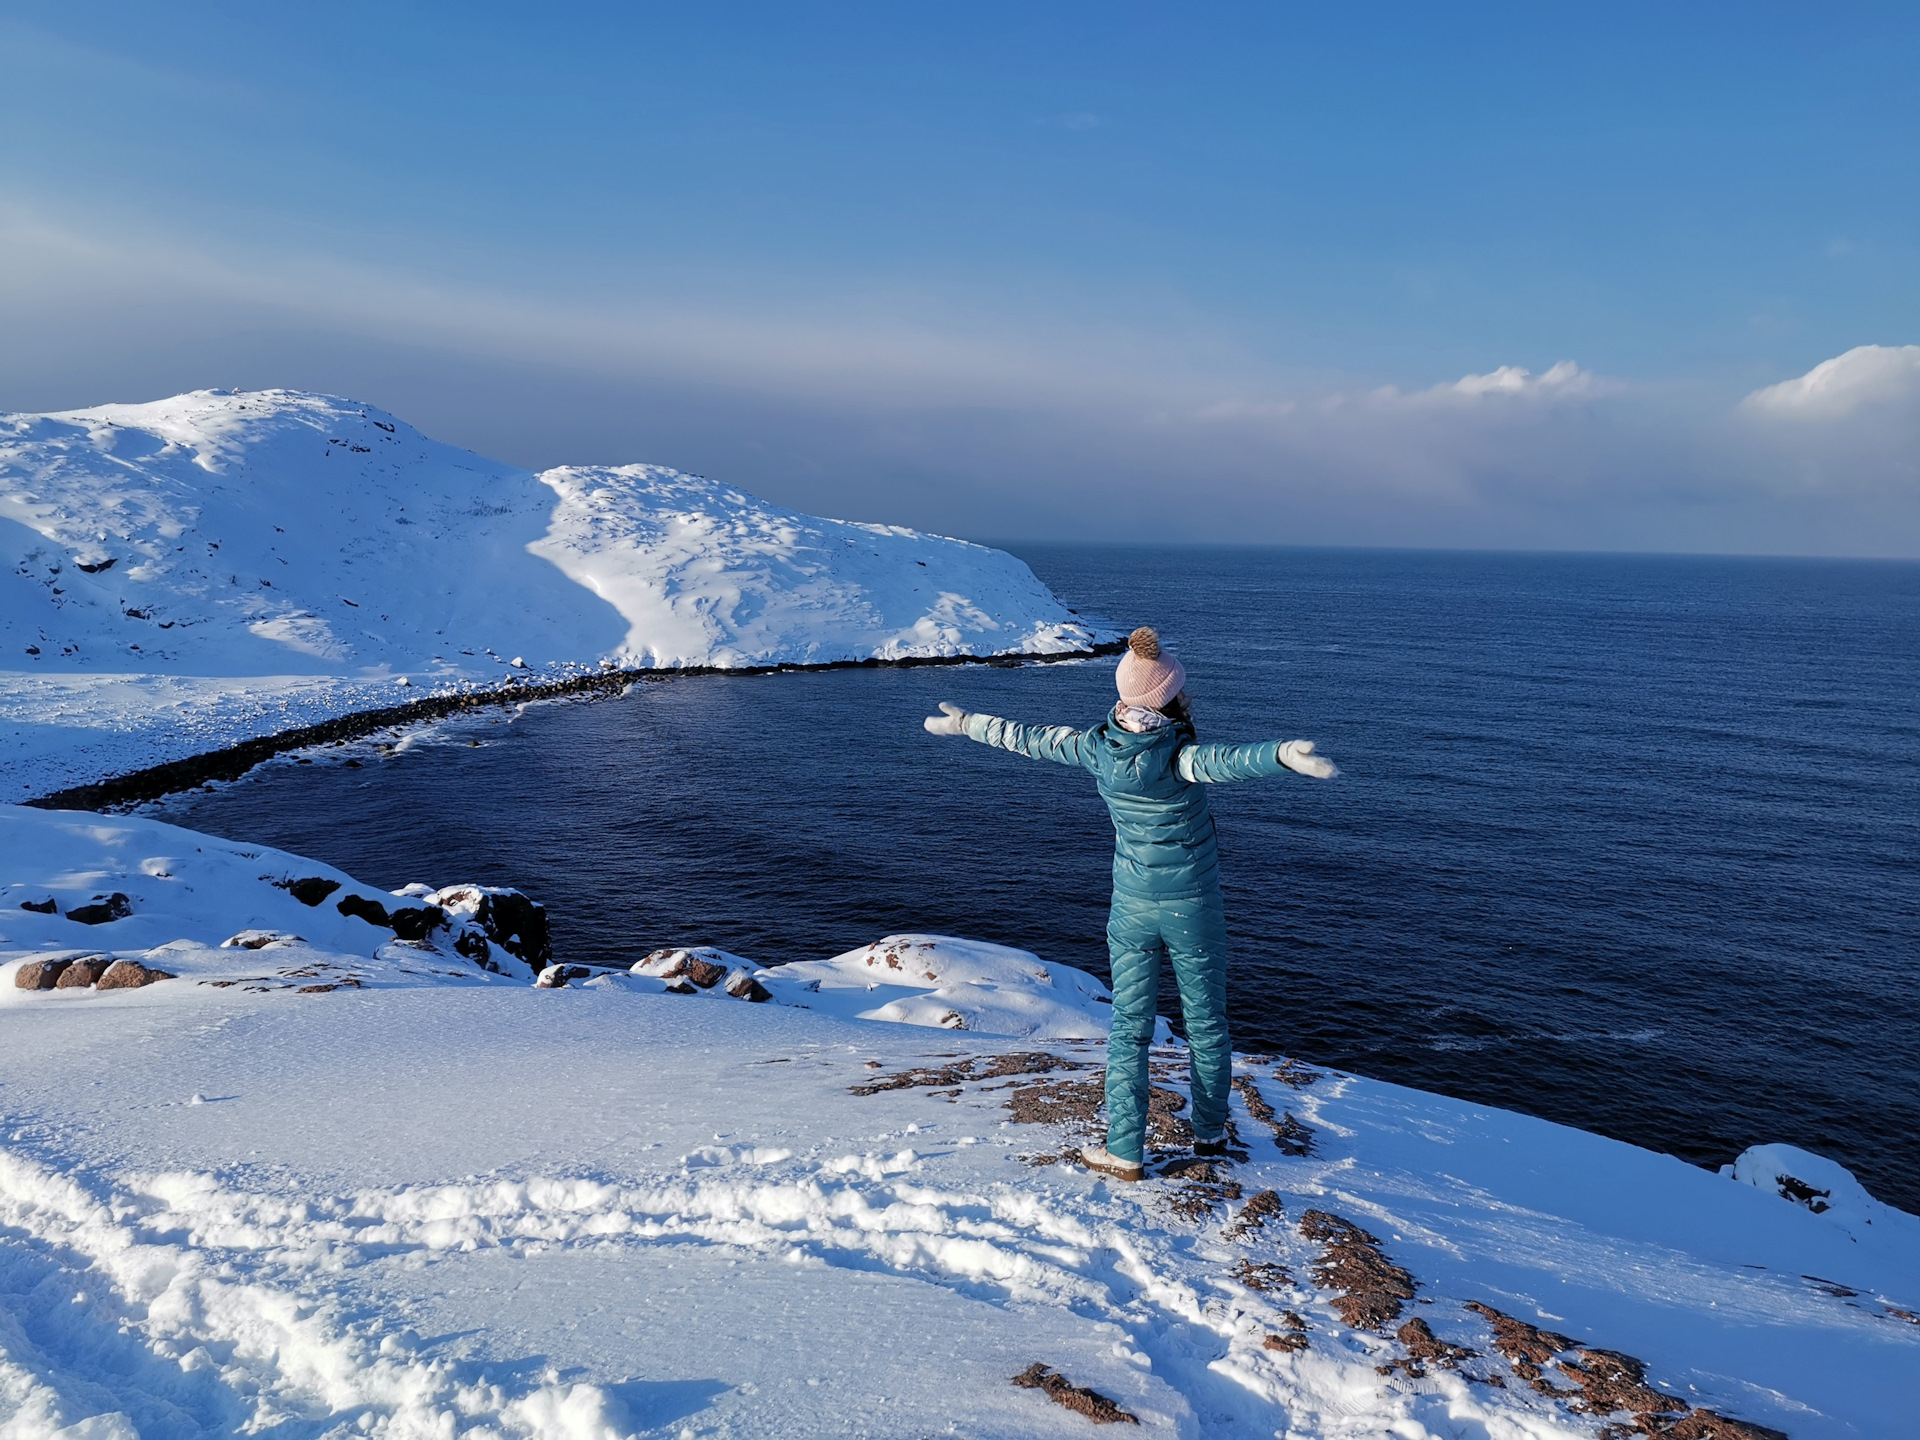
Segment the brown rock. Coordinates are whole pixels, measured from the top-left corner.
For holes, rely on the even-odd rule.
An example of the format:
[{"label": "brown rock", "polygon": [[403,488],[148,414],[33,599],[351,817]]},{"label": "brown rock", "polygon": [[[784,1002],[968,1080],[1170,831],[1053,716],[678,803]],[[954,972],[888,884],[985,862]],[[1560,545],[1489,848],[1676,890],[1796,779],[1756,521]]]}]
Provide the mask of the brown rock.
[{"label": "brown rock", "polygon": [[97,989],[102,990],[143,987],[160,980],[176,978],[172,973],[151,968],[132,960],[121,959],[113,962],[105,971],[97,982]]},{"label": "brown rock", "polygon": [[710,988],[723,979],[727,973],[724,967],[697,957],[690,957],[685,976],[694,984],[703,989]]},{"label": "brown rock", "polygon": [[1095,1424],[1125,1423],[1139,1425],[1138,1417],[1120,1408],[1109,1398],[1089,1388],[1076,1386],[1045,1364],[1036,1363],[1011,1380],[1014,1386],[1039,1390],[1055,1403],[1084,1416]]},{"label": "brown rock", "polygon": [[77,959],[67,964],[57,980],[55,988],[86,988],[95,985],[102,977],[113,962],[107,956],[94,956]]},{"label": "brown rock", "polygon": [[27,990],[50,990],[55,988],[61,975],[72,962],[66,958],[57,960],[31,961],[22,965],[16,972],[15,984],[17,988]]},{"label": "brown rock", "polygon": [[734,998],[745,999],[754,1003],[763,1003],[771,999],[771,993],[743,968],[735,971],[728,979],[725,988],[725,993]]}]

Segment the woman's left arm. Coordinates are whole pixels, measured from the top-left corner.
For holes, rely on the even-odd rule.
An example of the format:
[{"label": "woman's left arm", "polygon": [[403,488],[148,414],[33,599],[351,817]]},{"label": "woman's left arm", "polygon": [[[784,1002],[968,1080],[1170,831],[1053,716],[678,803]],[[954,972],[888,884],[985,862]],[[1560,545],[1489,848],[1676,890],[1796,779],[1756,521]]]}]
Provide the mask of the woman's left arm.
[{"label": "woman's left arm", "polygon": [[1314,753],[1314,742],[1297,740],[1284,742],[1268,741],[1237,745],[1195,744],[1182,748],[1176,760],[1176,771],[1183,780],[1201,783],[1218,783],[1271,776],[1288,770],[1317,779],[1331,779],[1339,773],[1330,760]]}]

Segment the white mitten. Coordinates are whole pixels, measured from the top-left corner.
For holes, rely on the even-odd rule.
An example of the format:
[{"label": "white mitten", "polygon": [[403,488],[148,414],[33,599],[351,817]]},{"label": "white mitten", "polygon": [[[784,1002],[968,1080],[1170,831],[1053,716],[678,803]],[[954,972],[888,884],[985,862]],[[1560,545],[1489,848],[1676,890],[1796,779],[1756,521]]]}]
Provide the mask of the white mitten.
[{"label": "white mitten", "polygon": [[939,702],[942,715],[927,717],[923,722],[924,728],[931,734],[946,736],[964,736],[967,713],[959,707],[948,702]]},{"label": "white mitten", "polygon": [[1331,761],[1314,753],[1314,743],[1310,741],[1296,740],[1282,743],[1278,748],[1277,757],[1280,763],[1290,770],[1309,777],[1323,779],[1333,778],[1339,773]]}]

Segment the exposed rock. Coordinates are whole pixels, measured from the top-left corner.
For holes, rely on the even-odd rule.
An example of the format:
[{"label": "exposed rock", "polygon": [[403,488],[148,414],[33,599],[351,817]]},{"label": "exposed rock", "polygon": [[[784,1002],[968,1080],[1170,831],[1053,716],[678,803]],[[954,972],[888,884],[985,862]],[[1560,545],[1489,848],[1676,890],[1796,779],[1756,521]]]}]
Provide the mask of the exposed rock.
[{"label": "exposed rock", "polygon": [[340,882],[318,876],[277,880],[273,882],[277,887],[287,890],[296,900],[309,907],[316,907],[340,888]]},{"label": "exposed rock", "polygon": [[1231,1278],[1249,1288],[1263,1293],[1292,1286],[1294,1282],[1291,1274],[1285,1266],[1274,1262],[1255,1262],[1243,1259],[1232,1273]]},{"label": "exposed rock", "polygon": [[1226,1232],[1226,1238],[1239,1238],[1264,1227],[1270,1221],[1278,1221],[1283,1218],[1283,1205],[1277,1193],[1271,1190],[1263,1190],[1256,1193],[1246,1204]]},{"label": "exposed rock", "polygon": [[771,1000],[771,993],[755,979],[751,973],[744,968],[737,968],[727,976],[724,992],[732,998],[748,1000],[753,1003],[763,1003]]},{"label": "exposed rock", "polygon": [[1088,1388],[1074,1386],[1063,1377],[1044,1364],[1036,1363],[1011,1380],[1016,1387],[1040,1389],[1055,1403],[1084,1416],[1096,1424],[1127,1423],[1138,1425],[1138,1417],[1121,1409],[1110,1399]]},{"label": "exposed rock", "polygon": [[485,970],[498,971],[493,961],[491,944],[484,932],[476,927],[463,927],[454,939],[454,950]]},{"label": "exposed rock", "polygon": [[1618,1352],[1585,1347],[1578,1351],[1578,1361],[1561,1359],[1558,1367],[1582,1389],[1582,1397],[1569,1406],[1577,1412],[1604,1415],[1626,1410],[1640,1416],[1689,1411],[1689,1403],[1654,1389],[1644,1383],[1645,1367],[1638,1359]]},{"label": "exposed rock", "polygon": [[337,903],[338,913],[351,917],[357,917],[382,928],[392,928],[386,908],[378,902],[362,896],[350,894]]},{"label": "exposed rock", "polygon": [[851,1094],[867,1096],[893,1090],[927,1087],[949,1087],[1004,1077],[1048,1073],[1058,1070],[1081,1070],[1087,1068],[1083,1063],[1046,1052],[1024,1051],[987,1056],[951,1057],[955,1063],[939,1068],[918,1068],[879,1078],[868,1084],[851,1087]]},{"label": "exposed rock", "polygon": [[571,981],[589,979],[596,972],[587,966],[577,965],[549,965],[541,971],[535,983],[536,988],[565,988]]},{"label": "exposed rock", "polygon": [[1425,1376],[1429,1367],[1454,1370],[1462,1360],[1476,1358],[1478,1351],[1440,1340],[1425,1321],[1415,1317],[1402,1325],[1396,1333],[1396,1337],[1408,1351],[1405,1358],[1376,1367],[1379,1374],[1390,1374],[1396,1370],[1404,1370],[1409,1377],[1418,1378]]},{"label": "exposed rock", "polygon": [[[1620,1440],[1637,1435],[1663,1440],[1789,1440],[1783,1432],[1690,1406],[1688,1402],[1646,1384],[1644,1363],[1629,1355],[1585,1345],[1557,1332],[1546,1331],[1479,1302],[1467,1302],[1465,1308],[1485,1318],[1493,1330],[1493,1347],[1508,1359],[1514,1370],[1534,1391],[1565,1403],[1571,1411],[1593,1415],[1629,1414],[1630,1420],[1608,1424],[1599,1431],[1604,1440]],[[1549,1365],[1578,1388],[1563,1388],[1552,1383]]]},{"label": "exposed rock", "polygon": [[73,962],[64,958],[26,962],[15,971],[15,983],[17,988],[25,990],[53,990],[66,968]]},{"label": "exposed rock", "polygon": [[93,986],[100,980],[114,962],[110,957],[102,955],[78,958],[67,964],[57,979],[55,988],[85,988]]},{"label": "exposed rock", "polygon": [[20,909],[41,914],[52,914],[57,913],[57,902],[51,897],[38,901],[21,901]]},{"label": "exposed rock", "polygon": [[1305,1238],[1323,1243],[1323,1258],[1313,1271],[1316,1282],[1338,1292],[1330,1304],[1353,1329],[1379,1330],[1400,1316],[1404,1302],[1415,1298],[1415,1284],[1409,1272],[1387,1260],[1376,1237],[1338,1216],[1311,1209],[1301,1217],[1300,1230]]},{"label": "exposed rock", "polygon": [[1268,1126],[1273,1133],[1276,1145],[1285,1155],[1304,1158],[1312,1153],[1314,1132],[1289,1113],[1279,1116],[1266,1101],[1251,1077],[1239,1076],[1232,1080],[1232,1087],[1240,1093],[1251,1117]]},{"label": "exposed rock", "polygon": [[685,973],[687,979],[696,986],[703,989],[709,989],[726,977],[727,973],[725,968],[695,956],[689,960]]},{"label": "exposed rock", "polygon": [[116,961],[108,967],[97,983],[97,989],[102,990],[143,987],[160,980],[176,978],[173,973],[151,968],[132,960],[121,959]]},{"label": "exposed rock", "polygon": [[407,907],[393,909],[388,915],[388,923],[399,939],[412,941],[425,940],[432,930],[444,924],[446,920],[446,913],[439,906]]},{"label": "exposed rock", "polygon": [[1300,1089],[1308,1087],[1315,1083],[1321,1076],[1320,1072],[1315,1071],[1295,1059],[1288,1058],[1282,1061],[1273,1073],[1272,1078],[1292,1088]]},{"label": "exposed rock", "polygon": [[133,912],[129,896],[116,891],[112,895],[94,897],[94,902],[87,905],[70,908],[66,913],[67,918],[82,924],[95,925],[109,922],[130,916]]}]

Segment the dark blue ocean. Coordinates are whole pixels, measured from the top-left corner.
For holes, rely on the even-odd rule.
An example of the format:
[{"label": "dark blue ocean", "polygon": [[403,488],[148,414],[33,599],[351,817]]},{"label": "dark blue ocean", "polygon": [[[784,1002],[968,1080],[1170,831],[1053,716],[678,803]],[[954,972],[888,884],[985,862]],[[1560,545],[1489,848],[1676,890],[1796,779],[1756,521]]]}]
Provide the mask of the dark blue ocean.
[{"label": "dark blue ocean", "polygon": [[[1311,738],[1344,769],[1336,783],[1288,777],[1214,790],[1234,947],[1231,1003],[1236,1042],[1581,1126],[1712,1166],[1757,1141],[1787,1141],[1841,1160],[1883,1199],[1920,1212],[1920,565],[1858,562],[1020,545],[1014,547],[1070,605],[1125,624],[1154,623],[1187,664],[1202,739]],[[516,884],[549,904],[565,958],[625,962],[665,943],[714,943],[768,963],[826,956],[905,928],[995,939],[1103,974],[1110,828],[1087,777],[920,730],[938,700],[1036,722],[1094,724],[1112,702],[1111,662],[664,679],[616,700],[535,707],[516,721],[462,721],[366,769],[280,761],[231,786],[167,803],[166,819],[319,857],[382,885],[473,880]]]}]

